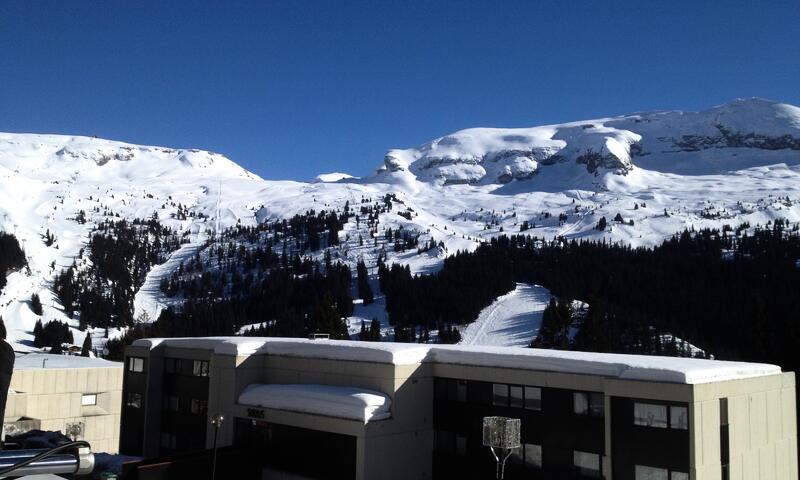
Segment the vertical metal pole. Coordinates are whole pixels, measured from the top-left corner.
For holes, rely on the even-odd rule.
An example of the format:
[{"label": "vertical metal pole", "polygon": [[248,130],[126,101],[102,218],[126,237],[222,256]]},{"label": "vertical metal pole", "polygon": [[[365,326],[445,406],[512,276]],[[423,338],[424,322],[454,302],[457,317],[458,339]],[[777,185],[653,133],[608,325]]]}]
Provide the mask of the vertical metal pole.
[{"label": "vertical metal pole", "polygon": [[217,459],[217,448],[218,432],[224,420],[223,414],[217,413],[212,417],[211,422],[214,427],[213,453],[212,464],[212,472],[211,479],[215,480],[216,467]]},{"label": "vertical metal pole", "polygon": [[217,459],[217,440],[219,427],[218,424],[215,424],[214,433],[213,449],[212,472],[211,480],[215,480],[216,465]]}]

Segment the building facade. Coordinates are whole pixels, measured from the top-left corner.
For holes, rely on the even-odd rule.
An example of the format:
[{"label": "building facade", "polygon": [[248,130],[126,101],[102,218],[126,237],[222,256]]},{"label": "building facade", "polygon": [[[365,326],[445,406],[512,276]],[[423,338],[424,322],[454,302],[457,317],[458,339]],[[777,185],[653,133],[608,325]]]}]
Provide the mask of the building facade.
[{"label": "building facade", "polygon": [[[415,345],[338,341],[228,337],[137,341],[126,351],[120,453],[152,457],[211,448],[216,436],[218,446],[236,446],[263,469],[263,478],[395,478],[399,479],[492,478],[495,460],[481,442],[482,418],[495,415],[521,419],[523,444],[509,460],[505,478],[653,480],[798,479],[794,374],[770,365],[688,359],[505,348]],[[226,419],[217,432],[209,420],[216,413]]]},{"label": "building facade", "polygon": [[4,434],[16,434],[35,429],[50,431],[59,431],[73,438],[88,441],[96,452],[116,453],[118,449],[123,375],[122,363],[87,357],[31,353],[16,358],[6,406],[4,422]]}]

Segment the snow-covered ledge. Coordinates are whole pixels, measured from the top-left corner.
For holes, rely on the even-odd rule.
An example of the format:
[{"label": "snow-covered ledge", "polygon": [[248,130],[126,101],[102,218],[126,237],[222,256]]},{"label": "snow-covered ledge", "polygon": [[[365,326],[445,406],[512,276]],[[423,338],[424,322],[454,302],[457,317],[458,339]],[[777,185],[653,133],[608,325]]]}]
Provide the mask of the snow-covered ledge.
[{"label": "snow-covered ledge", "polygon": [[361,421],[365,423],[390,418],[391,399],[386,395],[379,392],[351,387],[310,384],[251,384],[244,389],[237,400],[240,405],[253,406],[288,411],[320,415]]}]

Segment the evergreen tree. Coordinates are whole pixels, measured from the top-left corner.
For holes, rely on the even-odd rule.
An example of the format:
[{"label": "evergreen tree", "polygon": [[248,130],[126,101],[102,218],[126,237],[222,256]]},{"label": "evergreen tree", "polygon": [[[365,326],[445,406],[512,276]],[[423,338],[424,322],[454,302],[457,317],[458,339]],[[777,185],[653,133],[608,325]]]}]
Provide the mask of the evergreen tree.
[{"label": "evergreen tree", "polygon": [[357,276],[358,294],[363,300],[364,305],[370,305],[374,300],[374,296],[370,285],[369,284],[368,270],[363,260],[359,260],[357,264]]},{"label": "evergreen tree", "polygon": [[82,347],[81,352],[81,356],[85,357],[89,357],[92,349],[91,333],[87,331]]},{"label": "evergreen tree", "polygon": [[0,339],[5,340],[7,337],[7,330],[3,319],[0,315]]},{"label": "evergreen tree", "polygon": [[39,295],[35,293],[33,293],[30,300],[31,308],[32,312],[40,317],[43,313],[43,310]]}]

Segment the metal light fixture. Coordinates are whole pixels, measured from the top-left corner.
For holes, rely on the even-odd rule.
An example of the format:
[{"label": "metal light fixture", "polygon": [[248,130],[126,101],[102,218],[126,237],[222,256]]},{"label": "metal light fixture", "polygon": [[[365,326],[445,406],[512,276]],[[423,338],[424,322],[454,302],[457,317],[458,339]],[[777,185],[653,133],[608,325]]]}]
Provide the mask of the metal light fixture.
[{"label": "metal light fixture", "polygon": [[502,480],[504,476],[505,463],[512,453],[514,449],[521,448],[520,434],[521,420],[512,418],[492,416],[483,418],[483,445],[489,447],[491,452],[497,463],[496,470],[496,478]]},{"label": "metal light fixture", "polygon": [[211,423],[214,428],[213,452],[212,467],[212,472],[211,479],[215,480],[215,476],[217,459],[217,446],[218,432],[224,421],[224,417],[221,413],[217,413],[211,417]]}]

